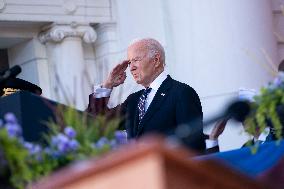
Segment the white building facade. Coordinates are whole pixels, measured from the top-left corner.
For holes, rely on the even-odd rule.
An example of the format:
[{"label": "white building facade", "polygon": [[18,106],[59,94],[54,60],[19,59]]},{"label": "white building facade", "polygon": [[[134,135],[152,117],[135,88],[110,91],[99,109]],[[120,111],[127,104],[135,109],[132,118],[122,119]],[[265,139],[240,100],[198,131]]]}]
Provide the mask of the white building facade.
[{"label": "white building facade", "polygon": [[[86,108],[88,100],[88,96],[92,91],[92,85],[101,83],[111,68],[119,62],[126,58],[126,50],[129,43],[136,38],[150,37],[159,40],[166,49],[166,58],[167,72],[174,78],[190,85],[197,91],[201,99],[205,119],[219,113],[229,101],[237,97],[239,88],[258,89],[274,77],[279,63],[284,57],[284,17],[281,11],[283,0],[137,0],[0,0],[0,49],[7,53],[8,59],[6,63],[0,62],[9,66],[20,65],[23,70],[19,77],[38,85],[43,89],[43,96],[56,101],[67,104],[75,104],[77,108],[82,110]],[[247,140],[247,136],[240,125],[230,122],[224,133],[220,138],[221,149],[226,150],[240,147]],[[115,89],[112,98],[112,106],[122,101],[131,93],[141,88],[133,82],[130,73],[124,85]],[[210,133],[210,128],[204,131]]]}]

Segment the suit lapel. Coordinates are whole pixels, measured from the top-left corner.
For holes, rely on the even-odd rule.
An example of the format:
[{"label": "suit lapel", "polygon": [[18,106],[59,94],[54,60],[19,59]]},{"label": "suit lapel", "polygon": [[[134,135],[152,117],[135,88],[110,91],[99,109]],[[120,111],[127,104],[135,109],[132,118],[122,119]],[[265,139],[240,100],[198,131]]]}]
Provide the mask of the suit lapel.
[{"label": "suit lapel", "polygon": [[[160,107],[162,103],[166,98],[167,97],[169,88],[172,86],[172,79],[169,75],[164,82],[161,85],[155,95],[152,102],[151,103],[149,107],[141,121],[138,127],[138,122],[137,120],[137,124],[136,128],[138,129],[137,131],[137,135],[135,136],[138,136],[141,132],[143,130],[144,126],[147,122],[157,111]],[[136,117],[138,117],[137,115]]]}]

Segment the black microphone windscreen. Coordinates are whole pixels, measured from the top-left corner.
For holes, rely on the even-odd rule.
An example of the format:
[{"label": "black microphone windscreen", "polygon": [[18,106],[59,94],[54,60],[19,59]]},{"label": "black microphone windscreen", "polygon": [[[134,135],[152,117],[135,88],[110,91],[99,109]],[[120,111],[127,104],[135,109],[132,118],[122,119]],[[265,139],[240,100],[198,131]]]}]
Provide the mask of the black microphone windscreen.
[{"label": "black microphone windscreen", "polygon": [[233,103],[228,107],[226,112],[225,113],[226,117],[228,118],[232,118],[236,120],[236,121],[243,122],[249,114],[250,112],[250,105],[248,101],[237,101]]},{"label": "black microphone windscreen", "polygon": [[11,73],[11,75],[14,75],[12,76],[17,75],[22,71],[22,70],[20,66],[18,65],[15,66],[10,69]]},{"label": "black microphone windscreen", "polygon": [[5,79],[5,77],[8,78],[14,77],[18,75],[22,70],[20,66],[19,65],[15,65],[17,66],[14,66],[10,69],[7,71],[6,72],[3,76]]}]

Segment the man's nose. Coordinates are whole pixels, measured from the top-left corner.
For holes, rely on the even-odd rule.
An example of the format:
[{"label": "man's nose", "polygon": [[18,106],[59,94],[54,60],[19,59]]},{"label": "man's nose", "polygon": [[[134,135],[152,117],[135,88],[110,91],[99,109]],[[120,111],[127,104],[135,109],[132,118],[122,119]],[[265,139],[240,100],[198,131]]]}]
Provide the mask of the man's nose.
[{"label": "man's nose", "polygon": [[129,63],[130,71],[132,71],[136,69],[136,67],[135,62],[131,62]]}]

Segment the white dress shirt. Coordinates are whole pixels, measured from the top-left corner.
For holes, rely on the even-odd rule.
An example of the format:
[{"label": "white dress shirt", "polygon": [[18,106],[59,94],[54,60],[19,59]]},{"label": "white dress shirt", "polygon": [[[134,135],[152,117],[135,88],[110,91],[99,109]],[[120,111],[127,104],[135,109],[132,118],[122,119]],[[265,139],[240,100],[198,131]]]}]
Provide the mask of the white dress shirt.
[{"label": "white dress shirt", "polygon": [[254,138],[254,142],[259,141],[263,142],[262,143],[266,141],[266,139],[270,132],[270,128],[268,127],[267,126],[261,134],[260,134],[258,138]]},{"label": "white dress shirt", "polygon": [[206,145],[206,149],[212,148],[218,146],[218,140],[206,139],[205,141]]},{"label": "white dress shirt", "polygon": [[163,82],[167,77],[166,73],[164,72],[162,72],[150,85],[149,87],[152,89],[148,95],[146,100],[145,107],[145,111],[147,111],[147,109],[148,109],[150,105],[153,100],[153,99],[159,88]]},{"label": "white dress shirt", "polygon": [[110,97],[110,96],[112,89],[104,88],[101,87],[101,85],[97,85],[95,86],[94,87],[94,91],[93,95],[97,98]]},{"label": "white dress shirt", "polygon": [[[150,85],[149,87],[152,89],[150,93],[148,94],[145,105],[145,110],[147,111],[156,93],[163,82],[167,77],[167,75],[164,70]],[[109,97],[111,93],[112,89],[104,88],[101,87],[101,85],[96,85],[98,86],[94,86],[94,91],[93,95],[97,98]]]}]

